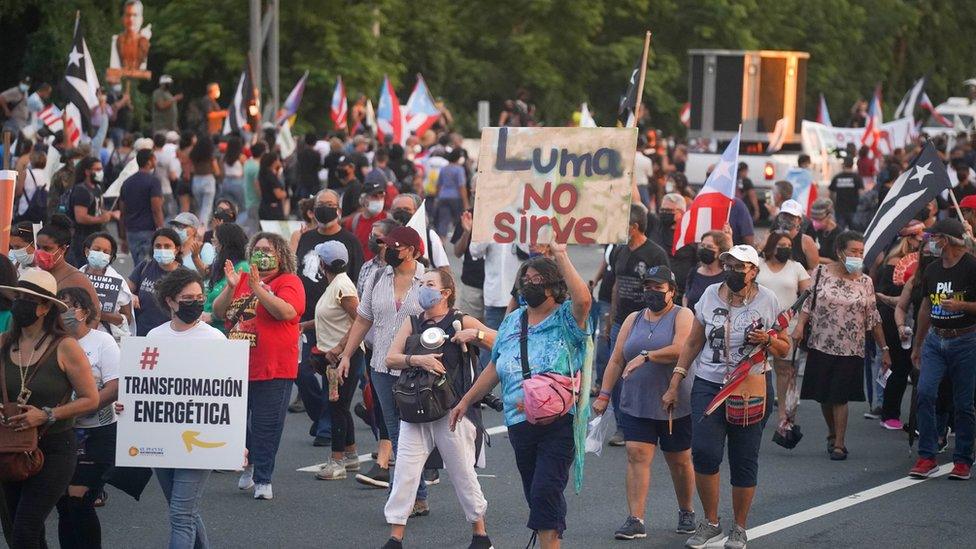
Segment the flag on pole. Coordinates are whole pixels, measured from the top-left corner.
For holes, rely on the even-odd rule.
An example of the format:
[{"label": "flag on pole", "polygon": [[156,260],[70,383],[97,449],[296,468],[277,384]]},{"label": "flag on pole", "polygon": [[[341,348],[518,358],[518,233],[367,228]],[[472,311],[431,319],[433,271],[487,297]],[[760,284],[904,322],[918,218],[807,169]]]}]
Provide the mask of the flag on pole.
[{"label": "flag on pole", "polygon": [[74,147],[78,145],[80,141],[82,124],[82,116],[79,110],[74,103],[68,103],[63,113],[63,124],[64,134],[69,146]]},{"label": "flag on pole", "polygon": [[61,87],[68,101],[69,106],[73,105],[74,109],[67,108],[69,118],[79,132],[90,128],[92,111],[98,104],[96,91],[99,85],[92,59],[86,44],[81,26],[79,13],[76,17],[74,32],[71,49],[68,56],[68,61]]},{"label": "flag on pole", "polygon": [[943,164],[932,142],[927,142],[920,153],[913,161],[909,168],[900,175],[894,182],[864,233],[864,265],[872,265],[875,257],[894,241],[898,233],[916,214],[939,194],[951,188],[949,177]]},{"label": "flag on pole", "polygon": [[861,145],[867,145],[872,151],[873,157],[877,159],[881,154],[880,150],[881,136],[881,126],[883,122],[882,105],[882,95],[881,86],[879,83],[869,104],[868,113],[868,119],[865,126],[865,130],[861,139]]},{"label": "flag on pole", "polygon": [[637,106],[637,95],[643,55],[640,55],[630,74],[626,90],[620,98],[618,106],[618,123],[628,127],[632,125]]},{"label": "flag on pole", "polygon": [[422,256],[426,258],[431,265],[433,265],[432,252],[426,244],[429,241],[428,234],[427,215],[424,201],[420,206],[407,223],[406,226],[414,229],[420,236],[424,250]]},{"label": "flag on pole", "polygon": [[897,120],[904,117],[913,117],[915,107],[918,105],[921,96],[924,92],[924,85],[927,78],[923,76],[916,81],[901,100],[894,114],[894,119]]},{"label": "flag on pole", "polygon": [[333,125],[336,130],[343,130],[347,129],[347,115],[348,111],[347,98],[341,76],[339,75],[332,95],[330,111],[330,115]]},{"label": "flag on pole", "polygon": [[309,71],[305,71],[304,75],[301,77],[285,100],[276,117],[276,125],[281,126],[285,120],[296,114],[302,99]]},{"label": "flag on pole", "polygon": [[241,132],[248,120],[248,108],[255,98],[253,82],[251,76],[250,63],[248,63],[241,75],[231,103],[228,109],[228,114],[225,119],[222,133],[225,135],[234,132]]},{"label": "flag on pole", "polygon": [[280,125],[276,140],[276,145],[278,145],[282,160],[286,159],[294,153],[296,148],[296,143],[291,132],[291,122],[287,119]]},{"label": "flag on pole", "polygon": [[588,104],[585,102],[581,104],[580,113],[579,127],[598,127],[588,108]]},{"label": "flag on pole", "polygon": [[418,78],[413,90],[405,106],[406,134],[412,133],[418,136],[427,131],[440,117],[441,113],[434,103],[422,75],[418,74]]},{"label": "flag on pole", "polygon": [[391,143],[400,144],[405,144],[404,117],[400,107],[399,101],[388,77],[385,77],[380,91],[379,102],[376,113],[377,125],[377,137],[381,143],[389,139]]},{"label": "flag on pole", "polygon": [[369,130],[372,134],[376,134],[378,130],[376,115],[373,105],[370,99],[367,98],[365,112],[366,110],[365,121],[365,125]]},{"label": "flag on pole", "polygon": [[64,113],[59,109],[53,104],[48,105],[38,113],[38,117],[47,128],[53,133],[63,130],[64,127],[62,118]]},{"label": "flag on pole", "polygon": [[680,221],[680,230],[675,231],[672,254],[682,247],[699,241],[704,234],[712,230],[720,230],[727,223],[734,200],[736,187],[736,177],[741,130],[724,150],[720,160],[708,176],[704,185],[692,203],[688,211],[684,213]]},{"label": "flag on pole", "polygon": [[816,121],[817,122],[826,126],[832,126],[832,122],[829,113],[826,101],[824,95],[819,93],[819,100]]},{"label": "flag on pole", "polygon": [[690,102],[685,102],[682,107],[679,113],[679,119],[682,124],[686,127],[690,128],[691,122],[691,106]]},{"label": "flag on pole", "polygon": [[950,128],[954,127],[953,122],[949,120],[936,110],[927,93],[923,91],[919,100],[919,106],[929,112],[932,116],[937,121],[942,125]]}]

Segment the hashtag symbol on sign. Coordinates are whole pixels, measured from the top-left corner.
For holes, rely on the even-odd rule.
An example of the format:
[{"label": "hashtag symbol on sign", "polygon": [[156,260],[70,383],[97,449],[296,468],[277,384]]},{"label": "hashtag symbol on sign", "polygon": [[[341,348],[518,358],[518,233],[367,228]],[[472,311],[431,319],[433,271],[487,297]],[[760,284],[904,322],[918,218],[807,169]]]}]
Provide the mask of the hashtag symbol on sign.
[{"label": "hashtag symbol on sign", "polygon": [[146,369],[153,370],[157,364],[159,355],[158,347],[151,348],[147,347],[142,354],[140,363],[141,369],[145,370]]}]

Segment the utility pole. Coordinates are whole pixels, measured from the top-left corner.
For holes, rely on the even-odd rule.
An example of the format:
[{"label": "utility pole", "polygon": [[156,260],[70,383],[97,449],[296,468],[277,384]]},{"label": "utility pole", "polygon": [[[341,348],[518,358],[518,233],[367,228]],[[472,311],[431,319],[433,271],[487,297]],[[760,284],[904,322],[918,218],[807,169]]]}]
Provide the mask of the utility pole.
[{"label": "utility pole", "polygon": [[250,55],[255,82],[259,90],[264,89],[270,89],[271,102],[263,104],[265,113],[276,113],[280,105],[279,84],[280,67],[279,63],[280,23],[280,0],[249,0],[249,9],[250,19],[249,23]]}]

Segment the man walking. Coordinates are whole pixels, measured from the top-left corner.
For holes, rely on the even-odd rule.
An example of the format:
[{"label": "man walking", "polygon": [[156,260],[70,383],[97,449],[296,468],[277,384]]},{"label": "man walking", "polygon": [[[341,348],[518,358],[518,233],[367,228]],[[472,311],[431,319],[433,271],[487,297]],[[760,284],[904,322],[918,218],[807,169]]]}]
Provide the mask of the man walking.
[{"label": "man walking", "polygon": [[156,159],[152,150],[146,149],[137,152],[136,159],[139,170],[123,182],[119,197],[121,220],[119,226],[120,238],[127,244],[135,266],[148,256],[153,232],[164,225],[163,206],[163,199],[160,181],[154,174]]}]

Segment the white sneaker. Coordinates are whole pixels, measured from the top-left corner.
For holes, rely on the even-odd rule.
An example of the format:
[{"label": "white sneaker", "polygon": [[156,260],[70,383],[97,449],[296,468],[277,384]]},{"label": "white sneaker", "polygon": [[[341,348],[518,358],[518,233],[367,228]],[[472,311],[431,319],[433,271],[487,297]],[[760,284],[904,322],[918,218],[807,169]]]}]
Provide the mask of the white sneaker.
[{"label": "white sneaker", "polygon": [[350,454],[346,454],[343,459],[341,463],[344,467],[347,472],[359,472],[361,469],[361,465],[358,456],[354,453]]},{"label": "white sneaker", "polygon": [[238,488],[241,490],[249,490],[255,486],[253,479],[253,467],[245,467],[242,472],[238,484]]},{"label": "white sneaker", "polygon": [[339,480],[347,478],[347,471],[343,463],[330,459],[327,463],[323,464],[319,471],[316,473],[315,477],[320,480]]},{"label": "white sneaker", "polygon": [[269,482],[268,484],[255,484],[254,499],[259,500],[269,500],[273,499],[272,486]]}]

